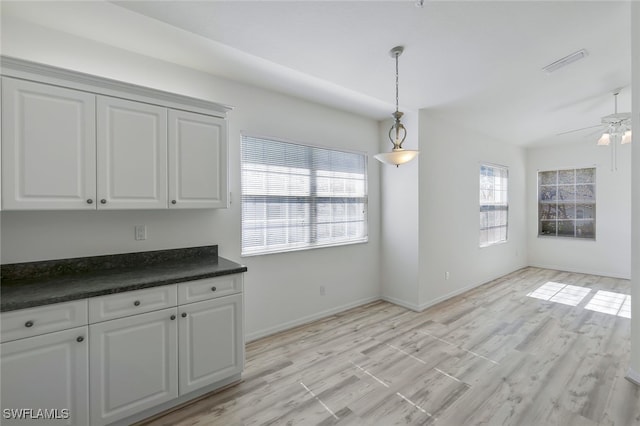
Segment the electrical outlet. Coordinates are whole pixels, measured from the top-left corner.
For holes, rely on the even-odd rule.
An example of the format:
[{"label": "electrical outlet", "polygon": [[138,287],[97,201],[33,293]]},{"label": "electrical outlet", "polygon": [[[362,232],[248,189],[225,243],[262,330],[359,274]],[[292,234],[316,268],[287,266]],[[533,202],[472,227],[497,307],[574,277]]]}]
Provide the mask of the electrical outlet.
[{"label": "electrical outlet", "polygon": [[326,292],[325,286],[321,285],[319,291],[320,291],[320,295],[323,296],[327,293]]},{"label": "electrical outlet", "polygon": [[445,273],[445,280],[449,280],[450,276],[450,272],[448,271],[446,272]]},{"label": "electrical outlet", "polygon": [[136,226],[135,227],[135,240],[146,240],[147,236],[147,232],[146,225],[138,225]]}]

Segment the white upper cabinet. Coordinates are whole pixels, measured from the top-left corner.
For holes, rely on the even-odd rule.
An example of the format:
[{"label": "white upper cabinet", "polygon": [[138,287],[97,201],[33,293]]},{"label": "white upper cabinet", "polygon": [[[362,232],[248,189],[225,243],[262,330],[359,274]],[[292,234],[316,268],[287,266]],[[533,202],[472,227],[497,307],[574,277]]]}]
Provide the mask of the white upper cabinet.
[{"label": "white upper cabinet", "polygon": [[2,121],[1,180],[2,210],[65,210],[200,208],[228,208],[227,124],[224,117],[229,107],[211,102],[12,58],[0,56],[2,79],[1,117]]},{"label": "white upper cabinet", "polygon": [[225,119],[178,110],[169,110],[169,194],[170,208],[228,208],[227,193],[227,145],[226,124]]},{"label": "white upper cabinet", "polygon": [[110,97],[98,96],[97,104],[97,174],[99,209],[155,209],[167,207],[167,108]]},{"label": "white upper cabinet", "polygon": [[57,209],[95,209],[96,179],[95,147],[96,143],[95,114],[95,95],[85,92],[8,78],[2,78],[2,206],[6,210]]}]

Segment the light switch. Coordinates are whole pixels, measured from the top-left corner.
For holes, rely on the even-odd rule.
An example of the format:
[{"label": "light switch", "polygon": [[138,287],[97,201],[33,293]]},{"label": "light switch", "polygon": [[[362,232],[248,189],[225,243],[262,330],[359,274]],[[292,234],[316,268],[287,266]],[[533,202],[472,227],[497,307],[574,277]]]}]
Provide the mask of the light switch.
[{"label": "light switch", "polygon": [[146,240],[147,236],[147,232],[146,225],[138,225],[136,226],[135,227],[135,240]]}]

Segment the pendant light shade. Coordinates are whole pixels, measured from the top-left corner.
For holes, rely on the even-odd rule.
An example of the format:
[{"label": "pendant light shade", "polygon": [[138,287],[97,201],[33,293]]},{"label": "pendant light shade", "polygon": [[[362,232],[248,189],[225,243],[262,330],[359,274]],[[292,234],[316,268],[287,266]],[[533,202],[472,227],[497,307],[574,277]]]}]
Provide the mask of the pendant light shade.
[{"label": "pendant light shade", "polygon": [[402,164],[406,163],[414,159],[419,153],[418,151],[414,150],[409,150],[401,149],[395,150],[395,149],[391,151],[393,152],[375,154],[374,158],[381,162],[386,164],[398,166]]},{"label": "pendant light shade", "polygon": [[374,158],[383,163],[398,166],[414,159],[420,153],[416,150],[406,150],[402,148],[402,144],[406,138],[407,132],[401,121],[403,113],[398,110],[398,58],[402,53],[405,47],[397,46],[392,49],[389,53],[395,59],[396,71],[396,110],[392,115],[395,121],[389,131],[389,139],[393,145],[392,152],[375,154]]}]

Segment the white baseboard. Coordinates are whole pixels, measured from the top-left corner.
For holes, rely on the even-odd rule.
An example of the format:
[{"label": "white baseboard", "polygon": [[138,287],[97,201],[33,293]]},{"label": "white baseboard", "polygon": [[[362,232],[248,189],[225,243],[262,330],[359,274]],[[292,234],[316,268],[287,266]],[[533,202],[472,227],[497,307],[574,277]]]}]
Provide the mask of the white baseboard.
[{"label": "white baseboard", "polygon": [[419,312],[421,311],[419,305],[408,302],[403,300],[388,296],[382,296],[380,299],[406,308],[414,311]]},{"label": "white baseboard", "polygon": [[638,386],[640,386],[640,373],[636,371],[634,371],[630,366],[625,377],[628,380]]},{"label": "white baseboard", "polygon": [[453,291],[437,298],[420,305],[417,310],[421,312],[429,308],[447,300],[483,285],[486,284],[527,267],[528,266],[520,266],[515,269],[509,272],[503,273],[498,274],[494,276]]},{"label": "white baseboard", "polygon": [[[454,291],[435,299],[420,305],[418,311],[421,312],[437,304],[456,296],[473,289],[487,282],[483,282],[484,283],[470,285]],[[489,282],[493,280],[489,280]]]},{"label": "white baseboard", "polygon": [[251,333],[245,334],[245,342],[249,342],[286,330],[302,325],[351,309],[355,307],[364,305],[381,299],[377,296],[362,299],[310,315],[260,330]]},{"label": "white baseboard", "polygon": [[615,278],[626,279],[628,280],[632,278],[627,274],[623,274],[593,270],[589,270],[581,268],[572,268],[561,265],[552,265],[546,264],[530,263],[529,266],[538,268],[577,273],[590,275],[594,275]]}]

